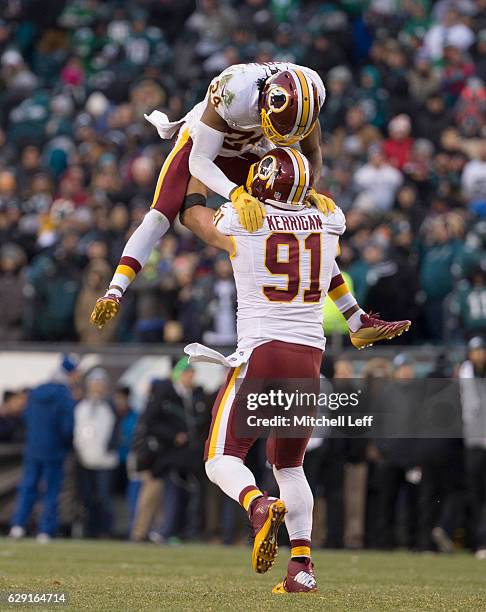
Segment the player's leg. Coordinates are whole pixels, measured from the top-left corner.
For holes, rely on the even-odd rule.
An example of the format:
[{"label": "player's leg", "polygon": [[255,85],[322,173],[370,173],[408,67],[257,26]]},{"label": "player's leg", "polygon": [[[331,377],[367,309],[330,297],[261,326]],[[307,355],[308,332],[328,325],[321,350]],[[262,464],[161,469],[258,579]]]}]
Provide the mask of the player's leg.
[{"label": "player's leg", "polygon": [[167,157],[160,172],[156,186],[151,208],[126,244],[106,294],[97,301],[91,317],[92,323],[101,327],[118,313],[122,296],[147,261],[153,249],[157,243],[165,234],[181,209],[183,205],[190,177],[188,161],[192,145],[188,130],[183,130],[179,136],[172,150]]},{"label": "player's leg", "polygon": [[[317,589],[311,561],[311,542],[313,503],[313,495],[303,469],[303,459],[309,436],[299,438],[287,438],[271,437],[267,442],[267,458],[273,467],[273,472],[279,488],[279,494],[287,509],[285,521],[291,545],[291,555],[286,578],[274,588],[274,593],[304,592],[313,592]],[[289,379],[305,379],[310,381],[312,385],[318,385],[322,351],[316,348],[274,341],[265,345],[259,372],[266,378],[281,379],[283,387]]]},{"label": "player's leg", "polygon": [[361,309],[340,272],[338,265],[334,261],[333,273],[329,289],[329,296],[333,301],[340,312],[346,318],[352,343],[356,348],[360,349],[368,347],[379,341],[393,338],[399,336],[410,328],[411,321],[407,320],[390,322],[384,321],[372,314],[367,314]]},{"label": "player's leg", "polygon": [[146,214],[142,223],[132,235],[126,245],[112,281],[111,286],[118,287],[124,292],[130,283],[145,264],[155,244],[168,230],[183,205],[190,177],[188,161],[192,145],[188,130],[184,130],[179,137],[163,164],[158,178],[150,211]]},{"label": "player's leg", "polygon": [[285,504],[287,511],[285,522],[289,537],[291,548],[291,556],[288,566],[286,579],[274,587],[273,593],[306,592],[315,591],[317,587],[311,560],[311,539],[313,515],[313,495],[302,466],[304,453],[308,442],[307,439],[277,439],[269,440],[268,458],[273,461],[273,472],[279,488],[279,496]]},{"label": "player's leg", "polygon": [[41,462],[27,459],[24,463],[22,479],[19,488],[16,509],[11,521],[11,526],[10,536],[16,538],[24,536],[27,523],[38,497],[39,484],[42,473]]},{"label": "player's leg", "polygon": [[244,464],[244,460],[248,451],[254,443],[254,439],[237,439],[232,436],[231,427],[236,404],[236,393],[239,376],[244,376],[246,366],[231,369],[215,400],[212,411],[212,421],[205,447],[205,467],[208,478],[230,497],[242,505],[248,511],[252,501],[263,494],[256,485],[254,475]]},{"label": "player's leg", "polygon": [[59,496],[61,491],[63,479],[63,461],[50,461],[43,463],[43,476],[45,488],[43,499],[43,506],[39,524],[39,534],[44,534],[50,537],[54,537],[57,533],[58,525]]},{"label": "player's leg", "polygon": [[252,553],[252,567],[258,573],[264,573],[273,566],[277,552],[277,534],[285,514],[285,506],[280,500],[264,495],[257,485],[253,473],[243,464],[247,454],[256,438],[238,438],[234,435],[233,426],[236,407],[237,381],[240,385],[251,367],[252,357],[248,364],[240,368],[231,369],[224,384],[220,390],[213,407],[212,422],[205,449],[206,471],[208,478],[230,497],[242,505],[248,515],[253,529],[254,541]]}]

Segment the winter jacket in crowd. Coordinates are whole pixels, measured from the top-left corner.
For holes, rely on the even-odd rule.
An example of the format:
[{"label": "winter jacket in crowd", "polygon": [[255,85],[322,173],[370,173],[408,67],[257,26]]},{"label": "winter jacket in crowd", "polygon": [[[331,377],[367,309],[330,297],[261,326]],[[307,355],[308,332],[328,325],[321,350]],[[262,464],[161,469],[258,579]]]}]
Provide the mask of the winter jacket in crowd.
[{"label": "winter jacket in crowd", "polygon": [[84,399],[77,404],[75,411],[74,446],[80,463],[82,467],[95,470],[101,470],[112,469],[118,466],[119,459],[116,436],[118,430],[116,415],[110,403],[105,400]]},{"label": "winter jacket in crowd", "polygon": [[74,401],[70,391],[66,385],[55,382],[49,382],[31,390],[24,415],[26,426],[26,443],[25,458],[32,460],[47,460],[51,461],[62,460],[71,447],[73,431],[73,419]]}]

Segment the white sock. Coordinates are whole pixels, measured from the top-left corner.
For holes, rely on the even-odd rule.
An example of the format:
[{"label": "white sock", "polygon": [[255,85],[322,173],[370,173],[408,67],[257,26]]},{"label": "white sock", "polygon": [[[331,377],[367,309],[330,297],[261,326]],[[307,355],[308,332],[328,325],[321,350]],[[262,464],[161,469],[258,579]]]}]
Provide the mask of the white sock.
[{"label": "white sock", "polygon": [[241,459],[232,456],[220,455],[206,462],[205,467],[208,478],[222,490],[227,495],[239,503],[239,496],[243,489],[250,486],[256,487],[256,482],[253,473],[246,467]]},{"label": "white sock", "polygon": [[[165,215],[152,208],[145,216],[141,223],[132,234],[123,250],[122,257],[129,257],[134,259],[139,263],[142,268],[147,262],[152,251],[162,237],[166,234],[170,227],[170,223]],[[134,279],[136,272],[132,275],[128,275],[122,271],[124,267],[119,265],[117,268],[110,284],[119,287],[121,291],[115,293],[122,295]],[[106,292],[108,293],[114,293],[113,289]]]},{"label": "white sock", "polygon": [[354,313],[347,319],[347,323],[348,327],[351,332],[355,332],[359,330],[361,328],[362,324],[361,319],[361,315],[365,314],[365,312],[361,309],[360,309]]},{"label": "white sock", "polygon": [[273,466],[273,472],[276,480],[279,487],[280,497],[285,503],[287,510],[285,521],[290,540],[299,539],[304,539],[311,540],[313,509],[313,496],[304,472],[303,467],[283,468],[278,470]]}]

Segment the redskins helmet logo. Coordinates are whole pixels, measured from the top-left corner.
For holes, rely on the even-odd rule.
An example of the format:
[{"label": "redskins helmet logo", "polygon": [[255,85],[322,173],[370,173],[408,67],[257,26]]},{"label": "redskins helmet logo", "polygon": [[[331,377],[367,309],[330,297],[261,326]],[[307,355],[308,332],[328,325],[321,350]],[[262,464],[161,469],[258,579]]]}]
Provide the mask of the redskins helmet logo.
[{"label": "redskins helmet logo", "polygon": [[280,113],[284,111],[287,107],[290,101],[290,97],[287,91],[282,87],[276,84],[270,86],[269,91],[268,98],[268,102],[269,112]]},{"label": "redskins helmet logo", "polygon": [[259,162],[257,170],[256,177],[266,181],[267,188],[273,186],[277,172],[277,161],[275,157],[271,155],[268,155]]},{"label": "redskins helmet logo", "polygon": [[270,204],[286,210],[300,210],[306,206],[305,198],[313,180],[312,168],[306,158],[300,151],[290,148],[275,148],[268,152],[262,159],[251,166],[246,183],[249,193],[264,203]]}]

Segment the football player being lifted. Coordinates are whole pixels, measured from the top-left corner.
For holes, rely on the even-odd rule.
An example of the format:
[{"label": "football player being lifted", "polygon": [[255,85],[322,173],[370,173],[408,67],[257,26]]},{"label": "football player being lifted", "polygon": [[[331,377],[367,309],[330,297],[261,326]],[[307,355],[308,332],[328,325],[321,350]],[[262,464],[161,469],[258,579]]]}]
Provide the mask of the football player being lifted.
[{"label": "football player being lifted", "polygon": [[[258,230],[264,221],[265,207],[244,188],[250,166],[273,146],[299,146],[314,172],[314,183],[318,181],[322,166],[321,135],[318,117],[325,100],[325,88],[319,75],[309,68],[279,62],[264,64],[241,64],[229,67],[211,82],[206,97],[179,121],[169,122],[163,113],[156,111],[145,117],[156,127],[162,139],[176,138],[174,146],[163,165],[157,183],[151,208],[127,243],[108,290],[96,303],[91,319],[95,325],[102,326],[118,313],[123,294],[147,261],[152,250],[179,213],[184,224],[196,234],[200,230],[197,209],[205,206],[208,189],[231,202],[244,228],[250,232]],[[404,330],[404,322],[389,323],[367,314],[359,307],[340,273],[338,266],[334,265],[329,295],[347,320],[352,343],[360,349],[377,341],[394,337]],[[311,188],[306,196],[308,201],[325,214],[334,211],[335,202]]]},{"label": "football player being lifted", "polygon": [[[206,472],[210,480],[246,509],[254,534],[252,565],[256,572],[263,573],[271,568],[276,558],[278,529],[285,518],[291,549],[286,578],[273,588],[274,593],[309,593],[317,589],[311,558],[311,543],[313,496],[302,467],[304,453],[313,429],[287,431],[280,437],[273,430],[267,440],[266,453],[279,489],[279,499],[269,497],[260,490],[252,473],[244,463],[247,454],[260,433],[245,424],[249,415],[262,416],[261,412],[247,412],[247,399],[269,389],[292,392],[305,390],[319,393],[320,369],[325,343],[322,321],[323,302],[330,288],[339,240],[345,229],[345,216],[338,207],[326,214],[307,203],[307,193],[312,190],[312,167],[304,155],[294,148],[280,147],[271,150],[249,170],[246,189],[265,206],[266,218],[258,230],[251,233],[244,228],[234,207],[229,203],[223,205],[211,218],[210,210],[201,207],[194,213],[201,221],[199,235],[204,241],[229,253],[236,282],[238,346],[236,352],[226,357],[198,343],[189,344],[185,350],[191,361],[219,362],[229,368],[226,380],[219,392],[212,411],[212,421],[205,448]],[[275,406],[273,413],[265,413],[266,418],[283,414],[282,407]]]}]

